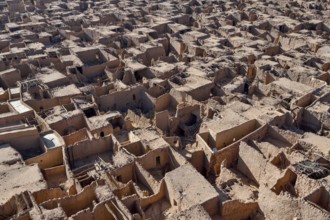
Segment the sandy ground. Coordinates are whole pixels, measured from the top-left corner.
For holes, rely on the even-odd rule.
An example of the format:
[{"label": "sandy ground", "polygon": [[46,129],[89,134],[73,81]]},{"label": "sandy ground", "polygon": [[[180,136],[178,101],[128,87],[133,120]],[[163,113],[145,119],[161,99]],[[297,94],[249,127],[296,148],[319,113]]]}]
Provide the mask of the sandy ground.
[{"label": "sandy ground", "polygon": [[32,192],[47,188],[47,185],[37,164],[32,165],[19,167],[16,167],[12,169],[0,170],[0,204],[4,203],[8,200],[14,195],[22,192],[28,190]]}]

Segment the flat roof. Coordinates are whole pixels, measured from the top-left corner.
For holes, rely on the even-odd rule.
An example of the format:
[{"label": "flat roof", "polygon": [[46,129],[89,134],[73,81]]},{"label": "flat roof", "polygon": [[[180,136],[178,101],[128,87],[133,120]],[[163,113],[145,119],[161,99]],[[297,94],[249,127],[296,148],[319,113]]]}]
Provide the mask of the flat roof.
[{"label": "flat roof", "polygon": [[11,101],[9,102],[12,107],[19,113],[23,113],[28,112],[33,110],[26,105],[24,103],[22,100],[14,100],[16,101]]},{"label": "flat roof", "polygon": [[201,205],[206,202],[212,199],[219,197],[218,193],[212,185],[194,168],[189,164],[185,164],[165,174],[165,179],[166,185],[172,189],[170,190],[174,193],[174,198],[178,198],[182,201],[176,201],[184,207],[181,208],[188,208],[197,205]]},{"label": "flat roof", "polygon": [[73,95],[77,95],[81,94],[81,91],[73,84],[71,84],[67,86],[59,87],[52,89],[51,94],[52,92],[53,97],[61,97]]},{"label": "flat roof", "polygon": [[54,69],[45,69],[41,71],[43,72],[36,75],[36,78],[40,80],[42,82],[46,84],[50,82],[57,81],[55,80],[65,79],[66,77],[65,75]]}]

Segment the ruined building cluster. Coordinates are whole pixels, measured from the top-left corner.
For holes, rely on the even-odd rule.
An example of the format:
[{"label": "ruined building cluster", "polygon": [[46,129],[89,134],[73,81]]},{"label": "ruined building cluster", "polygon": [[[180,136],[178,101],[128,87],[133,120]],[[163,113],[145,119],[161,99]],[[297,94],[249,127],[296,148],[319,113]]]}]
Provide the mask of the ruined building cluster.
[{"label": "ruined building cluster", "polygon": [[222,220],[265,219],[276,220],[330,220],[330,0],[75,0],[0,0],[0,220],[11,219],[22,220],[45,219],[96,220],[161,220],[165,219]]}]

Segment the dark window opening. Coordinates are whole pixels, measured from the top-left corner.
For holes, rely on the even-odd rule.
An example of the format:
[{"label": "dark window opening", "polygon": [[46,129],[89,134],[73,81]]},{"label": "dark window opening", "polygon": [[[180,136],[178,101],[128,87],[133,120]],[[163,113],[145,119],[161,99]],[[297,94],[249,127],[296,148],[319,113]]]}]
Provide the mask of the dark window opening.
[{"label": "dark window opening", "polygon": [[156,159],[156,166],[159,166],[157,167],[161,166],[161,163],[160,156],[157,156]]},{"label": "dark window opening", "polygon": [[244,94],[248,94],[249,92],[249,84],[248,83],[244,83]]},{"label": "dark window opening", "polygon": [[77,67],[78,72],[81,74],[82,74],[82,67]]},{"label": "dark window opening", "polygon": [[137,72],[134,72],[135,79],[138,81],[141,81],[143,77]]},{"label": "dark window opening", "polygon": [[120,174],[119,176],[116,176],[116,180],[120,182],[122,182],[122,178]]},{"label": "dark window opening", "polygon": [[279,27],[279,31],[283,33],[286,33],[287,32],[287,28],[286,25],[280,25]]},{"label": "dark window opening", "polygon": [[104,137],[105,135],[103,131],[100,132],[100,137]]},{"label": "dark window opening", "polygon": [[137,100],[136,99],[136,97],[134,93],[133,95],[133,101]]}]

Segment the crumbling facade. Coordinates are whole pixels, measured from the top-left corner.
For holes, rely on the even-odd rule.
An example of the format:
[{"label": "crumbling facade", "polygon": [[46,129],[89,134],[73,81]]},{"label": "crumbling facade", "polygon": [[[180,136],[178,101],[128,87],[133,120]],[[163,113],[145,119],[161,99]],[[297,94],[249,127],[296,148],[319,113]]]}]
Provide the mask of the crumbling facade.
[{"label": "crumbling facade", "polygon": [[2,0],[0,7],[0,219],[70,219],[74,220],[203,219],[223,220],[258,219],[311,219],[330,220],[330,4],[327,0],[293,0],[289,1],[253,0],[170,0],[166,1],[108,0]]}]

